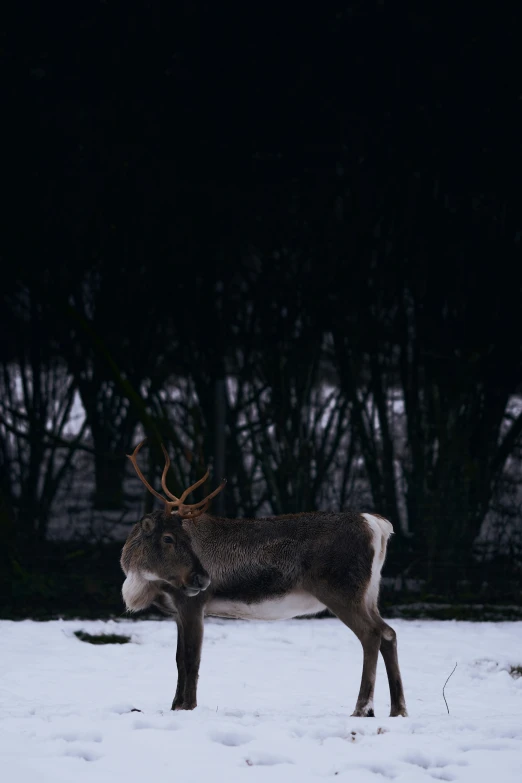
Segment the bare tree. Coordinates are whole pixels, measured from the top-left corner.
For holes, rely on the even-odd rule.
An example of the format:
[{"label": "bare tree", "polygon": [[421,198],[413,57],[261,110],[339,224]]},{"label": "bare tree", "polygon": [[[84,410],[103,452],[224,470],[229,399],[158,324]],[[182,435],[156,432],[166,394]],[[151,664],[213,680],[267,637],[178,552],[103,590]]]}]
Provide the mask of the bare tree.
[{"label": "bare tree", "polygon": [[62,361],[49,354],[49,346],[40,335],[40,314],[38,306],[31,299],[20,315],[25,323],[15,334],[19,342],[16,359],[3,364],[0,370],[0,456],[3,494],[8,505],[16,516],[21,533],[28,539],[40,541],[45,538],[53,502],[64,479],[71,469],[75,451],[82,446],[86,428],[85,419],[75,426],[71,419],[77,394],[74,381],[68,374]]}]

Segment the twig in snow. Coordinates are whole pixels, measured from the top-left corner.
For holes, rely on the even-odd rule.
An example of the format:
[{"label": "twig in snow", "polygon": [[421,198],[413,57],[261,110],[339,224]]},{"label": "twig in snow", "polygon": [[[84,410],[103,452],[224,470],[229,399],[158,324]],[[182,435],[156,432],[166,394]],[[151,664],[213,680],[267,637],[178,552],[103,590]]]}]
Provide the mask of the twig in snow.
[{"label": "twig in snow", "polygon": [[444,700],[446,704],[448,714],[450,714],[449,708],[447,702],[444,691],[447,684],[454,672],[457,667],[457,663],[456,663],[454,668],[448,677],[443,687],[442,691]]}]

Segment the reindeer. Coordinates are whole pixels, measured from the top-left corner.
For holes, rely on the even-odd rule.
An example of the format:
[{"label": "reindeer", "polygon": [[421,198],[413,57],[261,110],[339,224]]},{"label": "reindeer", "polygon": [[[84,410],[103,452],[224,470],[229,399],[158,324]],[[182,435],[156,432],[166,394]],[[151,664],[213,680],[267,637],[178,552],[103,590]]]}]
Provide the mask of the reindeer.
[{"label": "reindeer", "polygon": [[206,615],[243,619],[276,620],[317,614],[327,608],[355,633],[363,648],[363,667],[360,689],[353,716],[374,717],[373,700],[378,654],[382,654],[387,672],[391,701],[391,716],[407,716],[398,658],[395,632],[380,616],[377,605],[381,574],[389,538],[393,531],[391,523],[377,514],[353,512],[311,512],[256,519],[217,518],[206,513],[210,502],[225,486],[226,481],[197,504],[184,503],[187,497],[208,479],[208,472],[178,498],[169,491],[165,482],[171,462],[164,446],[165,464],[161,482],[165,497],[155,490],[144,477],[137,463],[137,455],[145,441],[141,441],[129,457],[140,479],[154,496],[164,503],[164,509],[146,514],[131,530],[122,551],[121,565],[126,577],[121,593],[127,608],[131,613],[154,605],[175,617],[178,631],[176,657],[178,677],[172,710],[193,710],[197,705],[197,685],[203,636],[203,620]]}]

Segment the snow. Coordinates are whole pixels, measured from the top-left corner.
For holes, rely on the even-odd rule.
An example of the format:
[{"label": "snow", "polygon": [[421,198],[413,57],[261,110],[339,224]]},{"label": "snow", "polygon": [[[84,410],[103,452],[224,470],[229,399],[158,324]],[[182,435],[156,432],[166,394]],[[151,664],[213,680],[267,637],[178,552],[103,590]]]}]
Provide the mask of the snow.
[{"label": "snow", "polygon": [[[384,666],[379,662],[375,704],[376,718],[351,718],[359,686],[362,656],[358,640],[336,619],[311,619],[273,623],[207,620],[196,711],[170,712],[176,677],[175,653],[176,629],[173,621],[103,621],[0,622],[0,775],[6,783],[109,781],[168,783],[259,781],[302,783],[333,777],[355,783],[388,780],[420,782],[432,780],[507,783],[520,780],[522,768],[522,678],[514,679],[509,670],[522,664],[522,623],[391,621],[398,634],[400,660],[410,718],[388,718],[389,700]],[[94,646],[74,637],[75,630],[129,634],[130,644]],[[451,714],[447,714],[441,690],[455,663],[459,663],[445,690]]]}]

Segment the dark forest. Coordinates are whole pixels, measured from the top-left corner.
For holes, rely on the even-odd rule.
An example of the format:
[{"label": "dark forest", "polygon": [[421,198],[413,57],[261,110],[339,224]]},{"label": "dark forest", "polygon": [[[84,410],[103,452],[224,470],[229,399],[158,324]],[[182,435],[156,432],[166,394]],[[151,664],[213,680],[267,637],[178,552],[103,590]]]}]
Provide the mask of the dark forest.
[{"label": "dark forest", "polygon": [[385,569],[385,600],[520,604],[522,567],[522,59],[520,53],[520,8],[456,10],[433,3],[362,2],[310,4],[161,2],[106,2],[13,5],[1,28],[3,119],[0,346],[1,616],[121,613],[119,553],[126,532],[152,498],[135,479],[126,456],[144,435],[151,446],[143,455],[150,480],[159,481],[163,464],[160,441],[170,448],[172,491],[181,490],[211,468],[207,493],[226,475],[228,488],[214,501],[214,511],[229,516],[257,516],[323,509],[361,509],[386,515],[396,528]]}]

